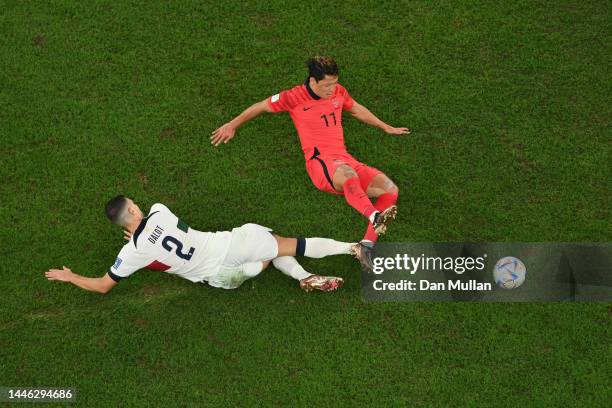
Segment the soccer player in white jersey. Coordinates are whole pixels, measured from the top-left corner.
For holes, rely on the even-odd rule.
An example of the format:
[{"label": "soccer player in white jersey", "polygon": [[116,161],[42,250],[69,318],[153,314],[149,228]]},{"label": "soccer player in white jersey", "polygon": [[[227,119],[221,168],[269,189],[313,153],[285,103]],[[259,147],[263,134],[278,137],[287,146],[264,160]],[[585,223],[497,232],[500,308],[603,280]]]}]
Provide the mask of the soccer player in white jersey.
[{"label": "soccer player in white jersey", "polygon": [[351,254],[359,258],[365,256],[358,245],[324,238],[284,238],[271,233],[271,229],[255,224],[246,224],[231,231],[214,232],[203,232],[191,228],[170,211],[165,205],[158,203],[152,206],[147,217],[131,199],[121,195],[110,200],[106,206],[106,214],[112,222],[123,227],[129,240],[120,251],[115,262],[104,276],[97,278],[90,278],[73,273],[69,268],[51,269],[45,273],[47,279],[69,282],[85,290],[106,293],[120,281],[140,269],[146,268],[167,272],[195,282],[205,282],[214,287],[233,289],[239,287],[245,280],[255,277],[267,267],[271,261],[277,269],[300,282],[300,287],[306,291],[318,290],[333,291],[342,286],[343,278],[314,275],[302,268],[293,256],[297,255],[318,258],[332,255]]}]

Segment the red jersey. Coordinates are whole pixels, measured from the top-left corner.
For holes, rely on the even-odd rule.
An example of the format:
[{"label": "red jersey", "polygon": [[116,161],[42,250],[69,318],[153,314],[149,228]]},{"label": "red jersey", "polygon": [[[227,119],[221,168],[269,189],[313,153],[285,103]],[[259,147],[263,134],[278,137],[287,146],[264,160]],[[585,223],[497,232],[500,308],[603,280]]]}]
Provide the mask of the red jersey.
[{"label": "red jersey", "polygon": [[337,84],[333,95],[327,99],[323,99],[314,93],[306,81],[306,83],[272,96],[266,101],[273,112],[279,112],[288,111],[297,130],[305,157],[309,159],[313,154],[315,147],[322,153],[346,153],[342,123],[342,110],[349,110],[354,106],[354,101],[343,86]]}]

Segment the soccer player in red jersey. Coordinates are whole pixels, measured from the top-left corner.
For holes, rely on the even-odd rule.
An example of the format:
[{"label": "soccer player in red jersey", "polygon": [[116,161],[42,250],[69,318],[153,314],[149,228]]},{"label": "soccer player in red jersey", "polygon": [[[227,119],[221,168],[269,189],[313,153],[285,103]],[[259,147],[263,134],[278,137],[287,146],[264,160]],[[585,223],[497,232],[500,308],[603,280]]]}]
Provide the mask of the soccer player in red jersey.
[{"label": "soccer player in red jersey", "polygon": [[[307,172],[315,186],[320,190],[334,194],[343,194],[347,202],[369,220],[368,227],[362,242],[371,245],[377,240],[379,234],[383,234],[391,220],[395,218],[397,208],[398,188],[383,172],[358,161],[346,151],[342,123],[342,111],[346,110],[353,116],[364,123],[381,128],[387,133],[396,135],[409,134],[410,130],[405,127],[396,128],[389,125],[379,119],[366,108],[354,100],[343,86],[338,83],[338,68],[336,62],[330,57],[315,56],[307,61],[309,75],[305,83],[283,91],[251,106],[235,118],[212,132],[211,140],[213,145],[217,146],[230,140],[235,136],[236,129],[246,122],[265,112],[275,113],[288,111],[293,121],[299,136],[306,162]],[[374,205],[369,198],[377,198]]]}]

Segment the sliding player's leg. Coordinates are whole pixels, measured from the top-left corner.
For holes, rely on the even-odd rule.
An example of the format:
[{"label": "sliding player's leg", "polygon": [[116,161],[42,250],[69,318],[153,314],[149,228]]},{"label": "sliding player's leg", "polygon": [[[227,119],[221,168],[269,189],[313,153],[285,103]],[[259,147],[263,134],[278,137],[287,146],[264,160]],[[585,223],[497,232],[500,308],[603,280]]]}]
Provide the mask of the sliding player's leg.
[{"label": "sliding player's leg", "polygon": [[[373,234],[367,234],[370,241],[375,241],[374,234],[378,235],[385,234],[388,224],[395,218],[397,211],[395,205],[398,190],[391,180],[378,169],[366,165],[358,161],[351,156],[343,158],[344,164],[338,166],[334,174],[334,185],[338,191],[342,191],[348,203],[367,217],[372,225],[370,229]],[[380,197],[375,205],[370,201],[370,197]]]},{"label": "sliding player's leg", "polygon": [[324,276],[313,274],[305,270],[297,261],[293,256],[282,256],[276,258],[272,261],[275,268],[287,275],[299,281],[302,289],[308,292],[316,289],[327,292],[339,289],[343,284],[343,279],[338,277],[328,276]]},{"label": "sliding player's leg", "polygon": [[255,224],[248,224],[232,230],[232,242],[226,258],[226,264],[232,264],[241,263],[242,274],[237,274],[243,278],[240,284],[245,280],[258,275],[271,260],[276,268],[285,274],[299,281],[302,289],[306,291],[319,290],[327,292],[335,290],[341,287],[344,279],[331,276],[322,276],[309,273],[301,266],[293,256],[297,254],[315,258],[319,258],[330,255],[345,254],[351,253],[351,244],[323,238],[286,238],[271,234],[271,229]]},{"label": "sliding player's leg", "polygon": [[[369,197],[376,198],[375,208],[384,215],[380,222],[382,231],[385,231],[388,224],[396,217],[397,209],[395,206],[398,198],[399,190],[395,184],[383,173],[375,169],[369,167],[360,171],[360,179],[368,186],[366,191]],[[375,242],[378,238],[378,234],[372,224],[368,224],[366,233],[362,241]],[[374,171],[377,174],[373,175]]]},{"label": "sliding player's leg", "polygon": [[300,280],[300,287],[307,292],[314,290],[331,291],[335,290],[342,286],[343,282],[342,278],[331,276],[323,276],[311,274],[304,269],[293,256],[297,255],[315,258],[320,258],[333,255],[348,254],[354,254],[353,248],[356,244],[347,243],[325,238],[287,238],[274,235],[274,237],[277,241],[279,258],[274,259],[273,263],[276,268],[288,275]]},{"label": "sliding player's leg", "polygon": [[372,222],[375,221],[375,217],[377,212],[360,182],[358,174],[351,165],[352,162],[359,163],[347,154],[340,154],[322,155],[315,149],[315,154],[307,161],[306,165],[308,174],[315,186],[320,190],[334,194],[343,194],[348,204],[354,208]]},{"label": "sliding player's leg", "polygon": [[378,212],[372,203],[360,182],[358,174],[355,169],[347,164],[338,166],[333,176],[334,186],[338,191],[343,193],[347,203],[363,215],[371,222],[375,222],[375,218]]},{"label": "sliding player's leg", "polygon": [[261,273],[269,264],[271,260],[277,256],[278,249],[276,241],[271,234],[271,229],[255,224],[246,224],[231,231],[231,241],[227,252],[217,274],[207,279],[208,283],[212,286],[228,289],[233,289],[238,287],[245,281],[254,277]]},{"label": "sliding player's leg", "polygon": [[350,243],[338,241],[332,239],[315,237],[313,238],[289,238],[273,235],[277,242],[278,248],[278,256],[305,256],[311,258],[321,258],[334,255],[351,254],[354,243]]},{"label": "sliding player's leg", "polygon": [[371,271],[373,267],[370,254],[361,243],[348,243],[326,238],[287,238],[274,235],[278,245],[278,256],[304,256],[312,258],[322,258],[327,256],[347,254],[352,255],[356,258],[366,270]]},{"label": "sliding player's leg", "polygon": [[256,224],[247,224],[232,230],[232,236],[228,252],[217,275],[208,279],[209,285],[229,289],[238,288],[243,282],[258,275],[273,260],[275,267],[284,273],[300,281],[301,288],[307,291],[315,289],[326,291],[335,290],[342,286],[343,280],[339,278],[314,275],[304,270],[292,256],[297,254],[317,258],[331,255],[344,254],[351,254],[351,244],[323,238],[286,238],[273,235],[270,229]]}]

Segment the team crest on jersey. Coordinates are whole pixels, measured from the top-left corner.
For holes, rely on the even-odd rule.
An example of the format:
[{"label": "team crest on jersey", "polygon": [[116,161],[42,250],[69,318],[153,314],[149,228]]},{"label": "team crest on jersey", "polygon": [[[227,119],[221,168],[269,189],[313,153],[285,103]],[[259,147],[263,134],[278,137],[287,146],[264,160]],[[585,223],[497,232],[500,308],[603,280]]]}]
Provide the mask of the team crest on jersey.
[{"label": "team crest on jersey", "polygon": [[280,97],[280,94],[276,94],[271,97],[271,102],[273,103],[278,101]]},{"label": "team crest on jersey", "polygon": [[339,108],[340,105],[338,101],[334,99],[332,102],[334,107],[335,108]]},{"label": "team crest on jersey", "polygon": [[113,268],[117,270],[121,264],[122,263],[122,259],[118,257],[117,257],[115,262],[113,266]]}]

